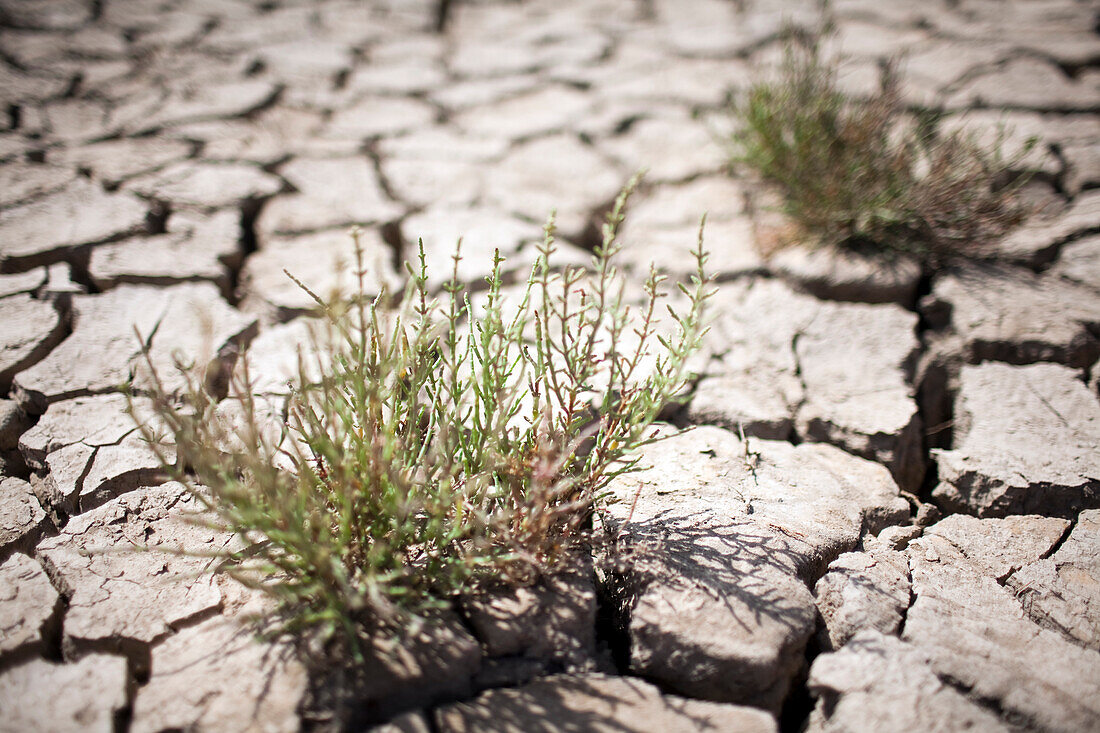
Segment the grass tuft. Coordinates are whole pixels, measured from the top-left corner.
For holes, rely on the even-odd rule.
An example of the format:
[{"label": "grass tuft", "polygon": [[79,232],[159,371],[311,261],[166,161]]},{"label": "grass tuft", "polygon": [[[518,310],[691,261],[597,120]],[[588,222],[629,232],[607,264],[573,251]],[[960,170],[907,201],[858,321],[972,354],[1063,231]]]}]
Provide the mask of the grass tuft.
[{"label": "grass tuft", "polygon": [[734,164],[748,166],[782,196],[784,214],[795,225],[797,239],[813,239],[826,244],[911,253],[930,261],[985,254],[990,243],[1026,218],[1027,209],[1016,196],[1025,179],[1009,172],[1030,151],[1030,146],[1008,158],[1002,154],[1002,139],[983,147],[974,136],[962,133],[936,134],[934,116],[918,120],[908,115],[902,102],[896,61],[885,64],[877,92],[862,100],[843,93],[837,85],[839,58],[825,53],[822,40],[832,37],[827,23],[815,32],[787,29],[787,44],[777,79],[755,83],[733,109],[740,126],[734,137]]},{"label": "grass tuft", "polygon": [[[357,245],[358,296],[348,299],[315,297],[326,329],[312,346],[323,356],[311,360],[302,353],[283,422],[271,427],[245,368],[234,382],[228,400],[219,402],[194,378],[182,399],[167,393],[153,372],[155,413],[167,426],[179,456],[179,476],[221,525],[244,540],[221,557],[221,569],[278,597],[292,629],[312,627],[356,639],[356,629],[367,620],[399,626],[483,582],[529,582],[571,555],[590,538],[594,512],[608,499],[608,482],[635,467],[634,451],[655,439],[649,425],[690,380],[686,363],[703,336],[702,310],[709,291],[700,229],[696,277],[682,287],[687,306],[661,325],[662,276],[651,270],[637,311],[633,313],[614,263],[624,207],[636,179],[620,196],[605,225],[590,268],[553,269],[554,231],[552,218],[525,286],[511,302],[505,295],[499,252],[494,258],[486,290],[473,299],[457,278],[458,252],[452,276],[437,299],[430,294],[423,247],[397,308],[363,297],[364,265]],[[223,419],[227,403],[236,405],[235,420]],[[142,423],[147,438],[156,443],[154,429]]]}]

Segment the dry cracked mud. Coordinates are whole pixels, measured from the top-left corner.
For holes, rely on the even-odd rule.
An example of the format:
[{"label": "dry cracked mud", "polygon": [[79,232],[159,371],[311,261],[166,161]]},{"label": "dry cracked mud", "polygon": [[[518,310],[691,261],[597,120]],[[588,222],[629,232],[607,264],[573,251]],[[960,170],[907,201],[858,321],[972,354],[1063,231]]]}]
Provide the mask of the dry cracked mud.
[{"label": "dry cracked mud", "polygon": [[[993,261],[932,271],[915,261],[797,248],[762,254],[756,225],[770,216],[758,184],[727,171],[728,101],[780,55],[783,23],[814,23],[817,4],[792,0],[0,0],[0,730],[163,731],[177,730],[606,731],[1100,730],[1100,40],[1096,5],[1084,2],[833,0],[846,90],[868,91],[885,59],[903,53],[901,92],[913,107],[941,113],[938,125],[1033,148],[1019,162],[1039,211],[999,243]],[[420,238],[439,285],[457,237],[466,238],[460,278],[476,286],[494,249],[520,274],[553,208],[565,253],[583,258],[615,193],[641,167],[650,171],[628,210],[622,265],[640,283],[652,261],[682,279],[702,213],[718,291],[693,393],[642,457],[642,471],[619,480],[607,523],[619,541],[565,574],[508,593],[467,598],[405,642],[379,638],[358,668],[322,679],[294,643],[255,637],[248,621],[267,601],[208,569],[203,554],[235,540],[186,520],[197,502],[167,476],[124,412],[119,384],[147,385],[139,336],[161,374],[182,358],[223,377],[247,362],[264,407],[278,423],[298,346],[309,339],[311,300],[282,274],[285,267],[322,295],[351,285],[349,226],[360,227],[370,292],[401,285]]]}]

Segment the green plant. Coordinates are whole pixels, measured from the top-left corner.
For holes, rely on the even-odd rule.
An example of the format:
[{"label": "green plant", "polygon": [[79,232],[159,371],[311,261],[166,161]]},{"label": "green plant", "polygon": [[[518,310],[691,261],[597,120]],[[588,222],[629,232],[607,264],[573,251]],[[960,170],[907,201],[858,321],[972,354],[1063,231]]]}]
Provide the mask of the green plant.
[{"label": "green plant", "polygon": [[935,134],[935,119],[927,116],[919,123],[905,114],[896,62],[885,64],[878,92],[863,100],[849,97],[837,87],[838,57],[827,57],[821,42],[831,34],[828,22],[815,32],[788,30],[785,54],[776,80],[756,82],[733,111],[741,126],[734,136],[734,162],[749,166],[782,195],[784,212],[796,228],[828,244],[863,246],[913,253],[928,259],[981,254],[985,245],[1021,221],[1027,212],[1016,195],[1025,178],[1008,174],[1030,148],[1006,159],[1000,140],[984,148],[973,135],[961,133]]},{"label": "green plant", "polygon": [[[527,283],[509,302],[497,253],[485,291],[472,297],[457,280],[458,252],[440,303],[430,297],[423,248],[398,307],[387,309],[384,295],[371,301],[362,296],[363,262],[357,257],[360,292],[352,300],[315,298],[328,330],[314,345],[323,355],[314,363],[302,355],[282,430],[269,430],[245,369],[221,403],[193,377],[182,401],[168,394],[153,371],[155,413],[168,427],[184,471],[178,471],[218,523],[245,539],[240,549],[221,556],[222,569],[279,597],[292,627],[317,626],[353,635],[362,620],[408,620],[408,614],[447,604],[457,594],[480,582],[528,581],[570,555],[589,537],[592,515],[605,500],[608,481],[634,467],[633,451],[656,438],[647,428],[690,379],[685,363],[702,338],[702,309],[710,288],[703,272],[702,229],[695,253],[699,272],[683,289],[688,307],[660,325],[661,276],[651,268],[635,325],[614,262],[623,208],[636,180],[621,194],[606,223],[590,271],[573,267],[557,273],[550,264],[555,250],[552,218]],[[219,415],[232,403],[239,415],[230,428]]]}]

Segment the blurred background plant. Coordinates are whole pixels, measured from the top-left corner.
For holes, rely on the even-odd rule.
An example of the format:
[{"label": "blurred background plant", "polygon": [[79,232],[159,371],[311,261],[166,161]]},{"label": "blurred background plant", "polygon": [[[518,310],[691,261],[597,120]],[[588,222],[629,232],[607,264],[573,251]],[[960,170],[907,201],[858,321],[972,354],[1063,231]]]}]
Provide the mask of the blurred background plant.
[{"label": "blurred background plant", "polygon": [[903,102],[897,59],[884,63],[878,90],[866,98],[855,98],[843,92],[837,82],[842,57],[825,51],[826,42],[835,36],[827,18],[813,31],[787,27],[784,57],[774,77],[756,82],[732,108],[739,127],[733,137],[733,163],[752,170],[782,198],[781,209],[793,227],[780,244],[802,241],[911,254],[936,263],[954,257],[983,256],[991,242],[1022,221],[1029,211],[1017,195],[1027,177],[1012,172],[1035,142],[1009,156],[1002,154],[1003,133],[992,144],[980,145],[975,135],[960,131],[937,133],[935,113],[911,114]]},{"label": "blurred background plant", "polygon": [[[553,269],[554,231],[552,218],[529,278],[509,301],[497,253],[485,289],[473,299],[457,278],[459,254],[454,255],[454,273],[439,299],[431,298],[423,249],[398,307],[387,309],[385,294],[371,301],[362,295],[366,268],[356,239],[359,292],[351,298],[322,299],[303,285],[323,312],[324,330],[314,338],[312,359],[302,352],[284,420],[273,429],[255,398],[247,368],[240,371],[227,399],[220,401],[192,374],[182,397],[169,393],[155,372],[151,376],[156,417],[167,425],[167,436],[158,435],[151,420],[139,423],[154,447],[165,436],[175,445],[179,478],[189,485],[218,525],[237,534],[244,542],[219,558],[222,570],[279,598],[289,629],[318,628],[354,639],[363,622],[381,622],[395,629],[482,582],[529,582],[568,559],[591,537],[594,513],[607,498],[607,483],[635,466],[634,450],[655,438],[649,426],[690,380],[686,363],[703,336],[702,310],[710,288],[703,271],[702,228],[696,250],[697,275],[682,288],[686,310],[661,309],[663,277],[651,269],[637,314],[624,299],[624,283],[614,264],[618,228],[636,178],[620,195],[603,228],[602,244],[595,249],[592,268]],[[225,419],[225,405],[235,404],[234,419]]]}]

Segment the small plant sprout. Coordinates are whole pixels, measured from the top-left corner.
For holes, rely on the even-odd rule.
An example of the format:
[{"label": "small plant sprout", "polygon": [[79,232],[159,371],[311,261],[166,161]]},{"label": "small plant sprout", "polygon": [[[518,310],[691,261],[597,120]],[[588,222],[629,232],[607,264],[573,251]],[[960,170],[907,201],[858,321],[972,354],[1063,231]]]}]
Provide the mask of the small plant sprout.
[{"label": "small plant sprout", "polygon": [[896,61],[883,67],[879,90],[866,99],[854,99],[841,91],[837,83],[839,59],[824,52],[821,41],[831,35],[828,22],[813,33],[788,29],[785,54],[776,80],[756,82],[733,111],[740,127],[734,136],[734,162],[752,169],[783,198],[783,211],[796,229],[795,237],[815,239],[821,243],[910,253],[932,262],[958,256],[981,256],[989,243],[1023,220],[1028,210],[1016,196],[1026,177],[1010,175],[1035,142],[1007,158],[1002,152],[1003,135],[987,147],[962,131],[937,134],[934,115],[910,116],[903,103]]},{"label": "small plant sprout", "polygon": [[[382,621],[396,627],[480,584],[531,581],[567,561],[591,539],[593,516],[608,499],[608,482],[635,467],[637,449],[657,438],[650,427],[664,406],[681,394],[691,378],[686,364],[703,337],[703,308],[710,291],[700,230],[696,275],[681,285],[683,309],[665,308],[664,278],[652,270],[639,296],[631,298],[614,263],[621,246],[616,236],[635,178],[620,195],[606,221],[591,268],[554,269],[554,227],[552,218],[525,285],[506,289],[499,252],[494,257],[486,288],[473,296],[457,279],[459,254],[454,254],[453,276],[436,298],[428,290],[428,270],[422,245],[401,301],[390,308],[385,294],[371,300],[362,295],[366,273],[357,243],[356,269],[360,290],[349,299],[324,299],[310,292],[323,316],[324,331],[311,346],[317,357],[299,356],[298,374],[283,408],[272,411],[254,393],[246,363],[239,366],[227,398],[218,402],[194,378],[181,399],[167,393],[153,374],[155,413],[167,425],[178,452],[181,477],[219,525],[242,538],[240,549],[220,557],[223,570],[280,598],[292,628],[318,627],[354,638],[362,623]],[[264,417],[272,412],[284,416],[272,426]],[[223,419],[229,403],[237,418]]]}]

